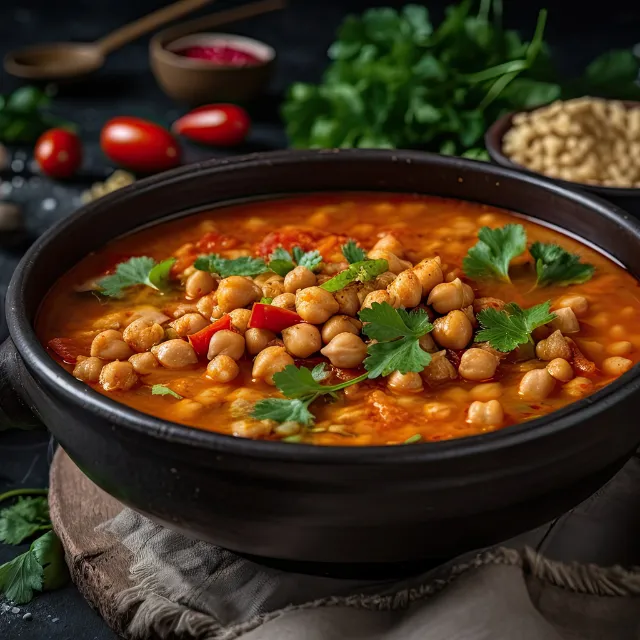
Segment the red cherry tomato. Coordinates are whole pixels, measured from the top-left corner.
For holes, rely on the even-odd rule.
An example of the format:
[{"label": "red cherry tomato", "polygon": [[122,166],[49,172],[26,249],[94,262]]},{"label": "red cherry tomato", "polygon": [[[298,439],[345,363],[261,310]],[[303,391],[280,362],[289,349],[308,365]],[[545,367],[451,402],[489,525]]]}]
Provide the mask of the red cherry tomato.
[{"label": "red cherry tomato", "polygon": [[198,143],[216,146],[232,146],[240,144],[246,137],[250,128],[250,119],[245,110],[238,106],[231,104],[210,104],[195,109],[179,119],[173,124],[172,131],[177,134],[182,135]]},{"label": "red cherry tomato", "polygon": [[100,142],[101,148],[111,161],[140,173],[153,173],[166,170],[178,166],[181,158],[180,149],[176,140],[167,130],[156,124],[139,118],[122,116],[111,119],[104,126],[101,132]]},{"label": "red cherry tomato", "polygon": [[56,178],[67,178],[73,175],[82,164],[82,145],[78,136],[74,133],[64,129],[55,128],[47,131],[40,136],[35,145],[34,154],[37,162],[41,170],[45,175]]},{"label": "red cherry tomato", "polygon": [[260,303],[254,303],[247,327],[250,328],[258,328],[267,329],[276,333],[280,332],[284,329],[304,321],[297,313],[273,305]]}]

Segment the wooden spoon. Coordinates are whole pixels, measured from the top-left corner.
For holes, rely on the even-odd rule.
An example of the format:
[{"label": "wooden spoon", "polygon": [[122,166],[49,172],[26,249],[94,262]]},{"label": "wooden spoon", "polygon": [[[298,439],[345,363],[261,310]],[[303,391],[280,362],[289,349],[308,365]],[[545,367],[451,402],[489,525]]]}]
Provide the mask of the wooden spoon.
[{"label": "wooden spoon", "polygon": [[117,49],[164,24],[180,17],[214,1],[212,0],[179,0],[120,28],[93,43],[78,43],[68,42],[40,44],[7,53],[4,59],[4,67],[7,72],[15,76],[31,80],[63,80],[76,79],[90,74],[103,66],[107,55]]}]

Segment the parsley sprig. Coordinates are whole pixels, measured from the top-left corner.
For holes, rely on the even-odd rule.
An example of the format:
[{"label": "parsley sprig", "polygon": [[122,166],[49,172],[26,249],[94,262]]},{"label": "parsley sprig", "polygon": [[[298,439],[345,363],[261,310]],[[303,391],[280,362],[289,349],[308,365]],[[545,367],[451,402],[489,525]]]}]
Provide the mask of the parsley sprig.
[{"label": "parsley sprig", "polygon": [[388,261],[380,258],[375,260],[366,260],[350,264],[350,266],[319,286],[330,292],[335,292],[343,289],[353,282],[358,282],[363,283],[373,279],[388,270]]},{"label": "parsley sprig", "polygon": [[342,253],[349,263],[350,264],[360,262],[365,260],[367,256],[365,250],[358,246],[355,240],[349,238],[348,242],[341,246]]},{"label": "parsley sprig", "polygon": [[510,282],[509,273],[509,267],[511,260],[524,252],[526,248],[526,233],[524,227],[519,224],[508,224],[503,227],[494,229],[487,227],[482,227],[478,233],[478,242],[470,248],[463,261],[463,269],[466,275],[472,278],[482,278],[493,277],[506,282]]},{"label": "parsley sprig", "polygon": [[128,260],[117,265],[114,273],[100,279],[97,284],[102,294],[109,297],[121,297],[125,289],[138,285],[145,285],[157,290],[164,290],[168,287],[171,268],[175,262],[175,258],[170,258],[159,263],[152,258],[145,256],[133,257]]},{"label": "parsley sprig", "polygon": [[548,323],[555,319],[556,315],[550,312],[550,300],[532,307],[523,309],[515,303],[509,303],[500,311],[489,307],[477,314],[477,318],[482,328],[476,335],[475,342],[487,342],[495,349],[502,352],[508,352],[512,351],[522,344],[533,343],[531,333],[538,327]]},{"label": "parsley sprig", "polygon": [[222,279],[231,276],[247,276],[251,277],[259,275],[270,270],[263,259],[246,256],[234,259],[226,259],[217,254],[200,255],[194,262],[194,267],[198,270],[205,271],[218,274]]},{"label": "parsley sprig", "polygon": [[14,504],[0,511],[0,541],[12,545],[17,545],[39,532],[51,530],[48,505],[46,496],[20,498]]},{"label": "parsley sprig", "polygon": [[296,264],[299,266],[303,266],[313,271],[317,269],[322,261],[322,256],[317,250],[306,252],[299,246],[294,246],[289,254],[281,245],[270,255],[270,260],[268,264],[269,269],[283,277],[288,273],[295,268]]},{"label": "parsley sprig", "polygon": [[167,395],[175,398],[180,400],[184,398],[176,392],[169,388],[168,386],[160,384],[152,385],[151,391],[152,395],[167,396]]},{"label": "parsley sprig", "polygon": [[549,243],[534,242],[529,250],[535,261],[537,277],[537,286],[546,286],[554,284],[564,286],[571,284],[581,284],[591,279],[596,269],[592,264],[582,263],[579,255],[570,253],[558,245]]}]

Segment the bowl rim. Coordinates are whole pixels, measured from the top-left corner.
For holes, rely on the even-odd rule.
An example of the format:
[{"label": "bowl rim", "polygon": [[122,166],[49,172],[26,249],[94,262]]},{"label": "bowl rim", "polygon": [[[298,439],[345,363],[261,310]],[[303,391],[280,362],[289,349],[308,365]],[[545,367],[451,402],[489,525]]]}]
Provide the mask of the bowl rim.
[{"label": "bowl rim", "polygon": [[[155,35],[150,42],[150,53],[166,64],[185,69],[201,71],[205,70],[215,72],[240,72],[251,70],[261,69],[275,62],[277,55],[275,48],[265,42],[252,37],[222,32],[196,32],[173,36],[169,29]],[[180,55],[167,48],[171,43],[193,36],[210,36],[254,44],[266,49],[269,53],[268,57],[260,60],[259,63],[247,65],[232,65],[212,64],[205,60],[195,59]]]},{"label": "bowl rim", "polygon": [[640,390],[640,364],[593,394],[539,418],[485,434],[444,441],[422,443],[418,446],[321,446],[246,439],[199,429],[155,417],[131,408],[99,393],[67,373],[46,351],[27,316],[23,291],[35,268],[37,255],[45,246],[57,243],[77,220],[87,214],[98,215],[139,193],[152,192],[156,186],[168,187],[192,179],[210,179],[212,175],[246,168],[277,167],[339,157],[348,161],[371,160],[449,166],[456,170],[481,168],[489,177],[511,179],[554,193],[581,206],[595,209],[597,214],[613,221],[640,241],[640,222],[617,207],[592,196],[525,173],[478,161],[414,151],[353,149],[293,150],[259,153],[220,160],[212,160],[171,170],[136,182],[81,207],[70,216],[52,227],[36,240],[26,253],[13,274],[6,296],[6,313],[10,336],[31,374],[53,394],[128,431],[161,441],[166,441],[216,453],[305,464],[367,465],[432,462],[494,453],[552,436],[577,426],[586,418]]},{"label": "bowl rim", "polygon": [[[517,170],[534,176],[538,176],[571,189],[581,189],[596,193],[606,198],[627,197],[633,197],[640,198],[640,187],[614,187],[602,185],[595,185],[570,181],[545,175],[527,168],[514,162],[502,152],[502,141],[505,135],[512,125],[513,118],[517,115],[523,113],[530,113],[549,105],[539,105],[539,106],[506,113],[491,124],[485,133],[484,140],[486,148],[491,160],[504,167]],[[640,101],[626,100],[618,100],[626,106],[640,107]]]}]

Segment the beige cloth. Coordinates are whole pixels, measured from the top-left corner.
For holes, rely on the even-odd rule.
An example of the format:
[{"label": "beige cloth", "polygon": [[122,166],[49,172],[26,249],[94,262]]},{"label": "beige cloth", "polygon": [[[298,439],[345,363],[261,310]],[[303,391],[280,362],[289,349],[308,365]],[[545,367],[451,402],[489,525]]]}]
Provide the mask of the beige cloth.
[{"label": "beige cloth", "polygon": [[[288,573],[258,565],[225,550],[203,542],[194,541],[159,526],[128,509],[100,528],[111,533],[132,552],[131,587],[118,595],[118,605],[131,619],[126,635],[133,639],[228,640],[333,640],[337,639],[416,640],[640,640],[640,567],[601,568],[592,564],[563,563],[551,560],[532,548],[499,548],[461,557],[428,573],[400,582],[358,582]],[[630,518],[628,508],[640,508],[640,463],[636,458],[607,487],[562,519],[544,535],[539,547],[551,551],[571,546],[566,537],[575,537],[575,529],[605,550],[599,555],[607,559],[612,536],[620,542],[621,530],[633,538],[633,545],[619,544],[625,555],[640,547],[635,515]],[[622,528],[609,526],[612,514],[623,519]],[[585,545],[575,545],[576,555],[584,561]]]}]

